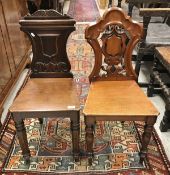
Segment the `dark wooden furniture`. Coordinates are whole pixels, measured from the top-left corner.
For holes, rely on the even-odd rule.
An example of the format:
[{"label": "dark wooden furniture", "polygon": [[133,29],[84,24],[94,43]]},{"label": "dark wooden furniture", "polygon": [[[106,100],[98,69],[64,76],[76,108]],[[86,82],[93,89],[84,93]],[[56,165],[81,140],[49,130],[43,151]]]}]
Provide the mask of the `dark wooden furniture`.
[{"label": "dark wooden furniture", "polygon": [[[109,0],[108,3],[108,8],[112,7],[113,5],[113,0]],[[121,7],[121,4],[122,0],[118,0],[118,2],[117,7]]]},{"label": "dark wooden furniture", "polygon": [[[165,111],[163,119],[161,122],[160,126],[160,130],[163,132],[166,132],[169,128],[170,130],[170,93],[169,89],[167,85],[167,80],[165,79],[165,74],[164,75],[164,76],[161,76],[162,73],[165,73],[168,75],[168,79],[170,76],[170,46],[168,47],[156,47],[155,52],[155,57],[152,72],[150,76],[150,82],[147,91],[147,95],[150,97],[152,97],[155,92],[154,89],[155,85],[155,82],[159,83],[159,85],[163,94],[165,98]],[[167,70],[165,71],[161,72],[163,71],[161,70]]]},{"label": "dark wooden furniture", "polygon": [[[24,33],[20,31],[19,26],[19,19],[23,16],[25,16],[28,12],[28,11],[25,0],[1,0],[0,3],[0,119],[3,110],[3,106],[5,102],[5,101],[18,78],[20,74],[25,67],[30,61],[30,43],[28,39]],[[1,120],[0,122],[0,128],[1,126]]]},{"label": "dark wooden furniture", "polygon": [[168,5],[170,2],[169,0],[163,0],[165,1],[157,0],[126,0],[126,3],[128,3],[128,15],[131,16],[132,16],[133,7],[135,6],[139,8],[153,8],[164,7],[168,7]]},{"label": "dark wooden furniture", "polygon": [[79,110],[80,112],[79,102],[76,91],[76,87],[73,80],[73,76],[70,71],[71,67],[67,55],[66,50],[66,46],[67,40],[71,32],[75,30],[75,20],[65,15],[64,16],[54,10],[39,10],[30,16],[26,16],[23,20],[20,20],[21,30],[27,34],[31,40],[33,53],[33,59],[31,65],[31,73],[30,78],[25,86],[19,94],[10,108],[10,111],[13,117],[19,141],[25,161],[29,164],[30,156],[30,152],[28,146],[26,132],[23,120],[26,118],[32,118],[36,117],[41,118],[53,117],[70,118],[71,122],[72,137],[73,143],[73,155],[76,161],[79,156]]},{"label": "dark wooden furniture", "polygon": [[63,14],[64,2],[64,0],[27,0],[27,3],[29,11],[31,14],[40,9],[52,9],[56,10],[61,13]]},{"label": "dark wooden furniture", "polygon": [[87,151],[89,158],[89,164],[92,164],[93,152],[94,128],[96,120],[109,121],[144,121],[145,123],[144,132],[142,138],[142,146],[140,154],[142,163],[147,151],[147,147],[152,133],[153,126],[159,113],[145,95],[136,82],[137,77],[132,67],[131,60],[133,49],[140,39],[142,34],[142,27],[138,23],[134,23],[121,9],[115,7],[106,12],[101,20],[97,24],[87,27],[85,33],[85,37],[94,50],[95,56],[95,64],[91,74],[90,73],[89,79],[91,83],[86,103],[83,112],[85,116],[86,132],[86,137]]},{"label": "dark wooden furniture", "polygon": [[[147,55],[148,56],[153,57],[154,53],[154,48],[157,46],[163,46],[170,45],[170,33],[169,26],[164,22],[158,20],[157,22],[151,22],[151,18],[153,17],[155,18],[159,17],[165,18],[169,16],[170,16],[170,8],[155,8],[161,0],[128,0],[129,3],[131,3],[135,1],[137,3],[148,3],[153,7],[151,8],[140,8],[139,11],[139,15],[143,17],[143,36],[137,48],[137,58],[135,70],[136,74],[139,75],[141,64],[143,60],[143,57]],[[168,0],[164,0],[166,1],[161,1],[161,4],[167,4]]]}]

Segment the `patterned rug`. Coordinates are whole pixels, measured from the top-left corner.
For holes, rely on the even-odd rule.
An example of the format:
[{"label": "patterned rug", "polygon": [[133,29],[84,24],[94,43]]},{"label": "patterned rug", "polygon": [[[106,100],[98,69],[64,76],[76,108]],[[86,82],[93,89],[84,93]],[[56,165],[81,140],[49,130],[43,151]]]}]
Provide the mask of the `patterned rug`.
[{"label": "patterned rug", "polygon": [[76,21],[81,22],[89,22],[96,21],[100,16],[98,8],[95,0],[88,0],[88,2],[87,4],[87,0],[71,0],[70,3],[69,9],[68,11],[68,15],[69,15],[75,19]]},{"label": "patterned rug", "polygon": [[[88,166],[85,151],[85,141],[84,120],[81,116],[81,140],[80,144],[81,150],[81,161],[76,164],[73,160],[71,151],[72,149],[70,127],[70,123],[69,119],[60,120],[62,119],[45,119],[41,127],[37,119],[28,119],[25,121],[28,137],[29,147],[31,151],[31,165],[25,165],[21,155],[21,150],[16,136],[15,135],[15,129],[13,121],[9,115],[0,136],[0,174],[6,175],[31,174],[101,174],[124,175],[169,175],[170,171],[170,165],[165,153],[162,145],[155,131],[153,131],[152,137],[148,149],[148,157],[143,165],[139,164],[139,158],[140,140],[143,129],[143,123],[125,122],[123,126],[119,121],[113,122],[98,122],[95,129],[95,145],[94,143],[95,158],[92,166]],[[73,33],[69,39],[68,46],[68,55],[71,61],[73,73],[75,74],[75,82],[77,86],[77,92],[80,97],[82,108],[87,95],[89,84],[87,77],[92,68],[93,64],[94,56],[91,48],[85,41],[83,33],[86,26],[87,25],[79,24],[77,26],[77,31]]]}]

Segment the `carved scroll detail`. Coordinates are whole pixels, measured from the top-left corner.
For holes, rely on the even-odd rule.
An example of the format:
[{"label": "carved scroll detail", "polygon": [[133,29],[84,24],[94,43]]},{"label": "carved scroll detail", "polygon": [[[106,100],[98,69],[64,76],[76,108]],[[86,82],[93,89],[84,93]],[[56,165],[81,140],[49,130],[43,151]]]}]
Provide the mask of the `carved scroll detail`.
[{"label": "carved scroll detail", "polygon": [[122,76],[126,76],[126,71],[124,63],[124,55],[126,48],[127,43],[128,45],[129,39],[129,38],[124,28],[120,25],[109,25],[104,31],[101,36],[102,44],[102,52],[104,56],[103,64],[101,65],[101,69],[99,75],[101,77],[107,77],[113,75]]},{"label": "carved scroll detail", "polygon": [[40,62],[36,62],[35,66],[33,71],[36,72],[68,72],[69,70],[68,66],[67,64],[63,62],[55,63],[51,62],[47,63]]},{"label": "carved scroll detail", "polygon": [[32,16],[52,16],[63,17],[63,15],[56,11],[52,9],[48,10],[39,10],[33,13]]}]

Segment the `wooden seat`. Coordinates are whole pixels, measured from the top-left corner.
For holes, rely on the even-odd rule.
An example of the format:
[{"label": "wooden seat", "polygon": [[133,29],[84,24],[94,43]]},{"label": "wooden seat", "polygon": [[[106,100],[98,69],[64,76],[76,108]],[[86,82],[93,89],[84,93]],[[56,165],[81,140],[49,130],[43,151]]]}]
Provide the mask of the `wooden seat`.
[{"label": "wooden seat", "polygon": [[[155,88],[156,90],[155,83],[157,82],[159,86],[158,88],[161,88],[161,92],[162,92],[165,98],[165,110],[163,118],[160,125],[160,129],[162,132],[166,132],[169,128],[170,130],[170,94],[168,84],[170,76],[170,46],[166,46],[168,47],[156,47],[155,50],[155,57],[153,66],[152,71],[150,77],[150,82],[147,91],[147,95],[150,97],[152,97],[154,93],[156,93]],[[165,73],[167,76],[167,80],[165,77]],[[162,76],[163,74],[164,76]]]},{"label": "wooden seat", "polygon": [[[31,112],[47,112],[64,111],[62,112],[67,111],[71,109],[74,110],[79,110],[79,101],[77,97],[77,93],[75,84],[71,78],[31,78],[33,79],[29,79],[26,85],[14,102],[10,109],[11,112],[26,112],[24,111]],[[56,117],[55,114],[54,117]],[[63,113],[61,116],[62,117]]]},{"label": "wooden seat", "polygon": [[30,151],[28,145],[26,131],[23,120],[26,118],[39,118],[42,123],[42,118],[47,118],[51,117],[54,118],[58,117],[65,118],[70,118],[71,122],[71,126],[73,147],[73,155],[76,161],[79,159],[79,133],[80,107],[75,84],[74,82],[72,73],[70,71],[71,67],[67,55],[66,50],[66,46],[67,40],[71,32],[75,30],[75,20],[66,15],[62,15],[54,10],[39,10],[32,14],[25,17],[24,19],[20,20],[21,30],[27,34],[31,40],[33,53],[33,59],[31,65],[31,72],[30,77],[22,90],[16,98],[10,108],[10,111],[14,120],[16,129],[23,156],[27,164],[30,162]]},{"label": "wooden seat", "polygon": [[153,126],[159,113],[155,107],[152,104],[136,82],[137,77],[132,67],[131,60],[133,49],[140,39],[142,34],[142,26],[139,24],[133,21],[119,8],[114,7],[108,10],[103,16],[103,18],[94,25],[87,27],[85,33],[85,37],[94,50],[95,56],[95,62],[93,70],[89,77],[91,83],[88,95],[83,112],[85,116],[86,132],[86,138],[87,152],[89,159],[89,164],[92,164],[93,153],[94,127],[96,120],[109,121],[144,121],[145,123],[144,132],[142,138],[142,145],[140,154],[141,158],[140,161],[143,161],[147,151],[147,147],[152,133]]},{"label": "wooden seat", "polygon": [[[157,115],[158,113],[157,111],[150,101],[144,93],[140,88],[135,81],[131,80],[127,81],[98,81],[92,82],[90,88],[87,100],[85,105],[84,112],[85,116],[96,116],[96,120],[101,117],[104,117],[105,121],[107,116],[108,118],[113,117],[115,116],[117,120],[121,119],[116,117],[120,117],[124,116],[124,120],[130,120],[127,118],[135,118],[132,120],[138,120],[138,117],[143,117]],[[126,116],[127,119],[125,119]]]}]

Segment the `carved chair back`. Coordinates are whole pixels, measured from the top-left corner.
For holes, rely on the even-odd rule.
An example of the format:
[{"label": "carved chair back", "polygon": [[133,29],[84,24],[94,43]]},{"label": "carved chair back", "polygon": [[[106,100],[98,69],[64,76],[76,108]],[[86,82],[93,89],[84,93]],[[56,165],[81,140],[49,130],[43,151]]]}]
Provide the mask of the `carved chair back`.
[{"label": "carved chair back", "polygon": [[101,20],[100,20],[94,25],[87,27],[85,33],[85,37],[90,45],[91,45],[94,51],[95,57],[95,63],[92,72],[89,77],[89,81],[100,80],[136,80],[137,77],[133,69],[131,59],[133,50],[136,45],[139,41],[142,35],[142,26],[139,24],[131,20],[131,18],[124,13],[121,8],[113,7],[106,12]]},{"label": "carved chair back", "polygon": [[66,15],[63,15],[54,10],[39,10],[31,15],[25,16],[24,19],[20,20],[21,30],[25,32],[29,37],[31,41],[32,45],[33,57],[31,65],[31,71],[32,69],[31,77],[53,78],[66,77],[74,77],[70,71],[71,67],[67,54],[66,49],[67,40],[71,32],[75,30],[75,20],[70,17]]}]

